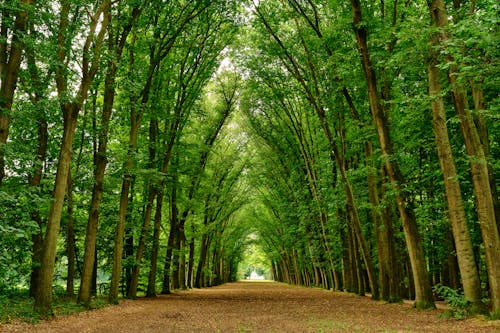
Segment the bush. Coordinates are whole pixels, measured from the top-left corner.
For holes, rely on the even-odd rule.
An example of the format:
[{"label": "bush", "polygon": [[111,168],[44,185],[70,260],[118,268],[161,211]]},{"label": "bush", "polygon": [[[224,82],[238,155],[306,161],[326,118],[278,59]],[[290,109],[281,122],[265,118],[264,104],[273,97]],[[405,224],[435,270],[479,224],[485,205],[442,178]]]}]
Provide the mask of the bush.
[{"label": "bush", "polygon": [[[34,299],[29,297],[27,289],[3,289],[0,295],[0,323],[7,323],[18,320],[30,323],[35,323],[41,320],[40,314],[34,311]],[[78,304],[76,301],[65,296],[65,289],[59,286],[54,286],[54,295],[52,305],[52,314],[56,316],[64,316],[89,310],[90,309],[97,309],[109,305],[104,297],[93,298],[91,303],[88,307],[82,304]]]},{"label": "bush", "polygon": [[470,302],[465,299],[463,293],[449,287],[438,284],[433,288],[435,293],[436,294],[444,299],[445,303],[451,307],[452,309],[445,312],[444,315],[451,317],[455,319],[459,320],[467,318],[470,314]]}]

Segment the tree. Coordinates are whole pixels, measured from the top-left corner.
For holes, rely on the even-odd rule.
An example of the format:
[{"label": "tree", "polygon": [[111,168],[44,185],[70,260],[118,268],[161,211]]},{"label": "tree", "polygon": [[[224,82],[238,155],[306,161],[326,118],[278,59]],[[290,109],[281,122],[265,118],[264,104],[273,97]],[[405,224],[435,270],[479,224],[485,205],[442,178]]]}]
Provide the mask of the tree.
[{"label": "tree", "polygon": [[29,13],[32,10],[33,0],[22,0],[18,3],[10,2],[10,6],[2,6],[1,12],[0,35],[0,133],[0,187],[5,176],[5,146],[7,142],[9,132],[10,114],[17,85],[18,78],[24,46],[24,36],[27,29]]},{"label": "tree", "polygon": [[[499,315],[500,309],[500,269],[496,263],[500,260],[500,239],[496,220],[494,202],[491,191],[488,168],[486,158],[476,125],[469,108],[465,88],[461,82],[457,80],[458,73],[456,65],[452,64],[454,60],[452,55],[447,55],[444,60],[449,66],[447,72],[448,79],[452,89],[455,112],[459,118],[462,133],[467,151],[471,158],[470,162],[475,195],[477,206],[477,212],[485,245],[485,252],[492,303],[493,307],[492,311],[494,315]],[[448,23],[446,8],[443,1],[436,1],[428,2],[431,17],[434,25],[439,28],[444,29]],[[438,45],[445,43],[449,38],[446,32],[443,29],[434,42]],[[469,297],[478,297],[473,294]]]},{"label": "tree", "polygon": [[445,106],[443,100],[440,80],[439,59],[436,49],[439,37],[435,32],[431,39],[430,59],[428,67],[429,83],[429,93],[432,99],[433,128],[436,140],[436,144],[444,180],[449,212],[457,253],[457,257],[461,274],[465,297],[469,301],[479,310],[481,306],[481,294],[479,273],[478,273],[473,251],[472,242],[469,233],[461,191],[450,142],[448,135],[448,129],[446,123],[446,117]]},{"label": "tree", "polygon": [[403,189],[405,182],[397,162],[393,157],[393,145],[391,141],[387,120],[387,116],[382,109],[378,90],[376,74],[372,64],[367,41],[367,31],[362,22],[362,9],[359,0],[352,0],[353,22],[353,29],[356,36],[357,46],[360,53],[362,66],[365,76],[368,92],[370,108],[374,124],[377,130],[378,137],[386,170],[389,176],[391,183],[397,191],[397,197],[396,201],[403,224],[413,275],[415,286],[416,300],[415,307],[422,309],[434,307],[431,288],[427,270],[425,264],[425,259],[413,209],[414,205],[411,199]]},{"label": "tree", "polygon": [[[105,33],[109,19],[110,2],[105,1],[99,4],[90,19],[87,35],[82,52],[82,76],[78,90],[73,97],[70,92],[67,70],[63,67],[67,60],[69,51],[66,46],[66,39],[70,38],[68,26],[71,3],[67,1],[62,1],[60,9],[60,18],[58,30],[58,66],[55,77],[63,117],[64,129],[61,144],[56,178],[54,186],[53,199],[51,205],[44,239],[43,252],[41,259],[40,279],[35,300],[35,309],[45,316],[49,313],[50,309],[52,288],[52,281],[57,240],[71,159],[72,145],[79,112],[87,96],[90,85],[96,74],[99,67],[99,61]],[[91,46],[95,42],[94,47],[91,52]],[[93,59],[88,58],[93,54]]]},{"label": "tree", "polygon": [[117,71],[126,43],[126,41],[136,21],[140,15],[142,8],[137,5],[130,8],[130,14],[127,21],[125,18],[118,18],[117,23],[109,25],[108,32],[108,52],[111,58],[108,60],[107,69],[104,85],[104,97],[100,131],[98,139],[98,148],[94,163],[94,184],[92,192],[92,197],[89,209],[89,218],[87,226],[82,274],[78,298],[79,302],[89,303],[90,299],[91,279],[92,279],[95,257],[95,251],[99,213],[103,192],[103,184],[107,161],[107,145],[109,138],[109,131],[110,121],[113,110],[115,96],[117,92],[115,88]]}]

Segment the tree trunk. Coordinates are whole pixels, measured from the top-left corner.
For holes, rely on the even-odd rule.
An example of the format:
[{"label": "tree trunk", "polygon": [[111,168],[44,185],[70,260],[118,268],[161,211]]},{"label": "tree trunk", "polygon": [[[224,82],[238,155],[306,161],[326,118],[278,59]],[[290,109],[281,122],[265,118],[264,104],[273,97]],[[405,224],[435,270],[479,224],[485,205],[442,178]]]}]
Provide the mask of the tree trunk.
[{"label": "tree trunk", "polygon": [[70,105],[63,109],[64,119],[64,129],[59,158],[55,182],[52,202],[50,208],[48,220],[44,240],[44,246],[41,261],[39,284],[35,300],[35,310],[44,316],[48,315],[50,311],[52,295],[52,283],[54,271],[56,250],[62,212],[66,190],[69,171],[72,153],[72,144],[77,123],[77,119],[79,108],[74,105]]},{"label": "tree trunk", "polygon": [[[83,47],[82,70],[82,76],[78,92],[72,102],[65,102],[61,104],[64,127],[54,188],[44,240],[44,248],[41,263],[39,286],[34,305],[36,311],[40,312],[42,316],[47,316],[50,310],[52,293],[52,282],[54,270],[57,241],[62,213],[72,153],[72,146],[79,112],[87,96],[91,84],[99,67],[100,54],[106,29],[110,18],[109,11],[110,1],[105,1],[99,5],[93,16],[89,30],[89,34],[86,39]],[[67,32],[70,8],[69,3],[64,3],[61,7],[61,11],[59,23],[59,29],[57,38],[59,50],[58,55],[58,61],[63,64],[69,52],[65,47],[65,39]],[[65,72],[62,67],[57,69],[55,77],[58,94],[63,100],[68,100],[68,84]],[[94,34],[96,32],[98,19],[103,13],[103,17],[95,37]],[[89,53],[93,54],[92,64],[90,62]],[[92,51],[89,50],[92,44]]]},{"label": "tree trunk", "polygon": [[373,158],[372,143],[367,140],[364,145],[365,156],[368,170],[367,175],[369,198],[371,205],[371,213],[374,224],[378,261],[379,259],[379,277],[382,299],[391,302],[399,302],[402,298],[397,291],[400,283],[398,272],[396,268],[396,263],[395,242],[393,234],[393,228],[390,216],[379,212],[380,206],[379,186],[377,181],[376,170],[372,160]]},{"label": "tree trunk", "polygon": [[390,139],[388,122],[384,113],[380,105],[380,101],[377,90],[377,83],[375,73],[371,61],[368,49],[366,28],[362,23],[362,12],[359,0],[351,0],[353,15],[353,28],[356,36],[357,46],[361,56],[361,61],[364,72],[368,90],[369,102],[373,120],[376,127],[381,150],[386,169],[393,186],[396,190],[396,200],[398,209],[403,223],[403,227],[414,278],[416,299],[415,300],[415,307],[419,309],[434,308],[434,303],[422,245],[418,230],[413,208],[413,203],[409,195],[404,190],[405,181],[402,175],[397,162],[393,157],[393,152],[392,143]]},{"label": "tree trunk", "polygon": [[179,225],[177,221],[176,227],[171,232],[175,233],[174,234],[174,245],[172,255],[171,274],[172,284],[172,288],[177,291],[180,287],[179,271],[180,257],[180,236]]},{"label": "tree trunk", "polygon": [[[475,122],[480,140],[483,147],[485,157],[488,161],[491,159],[490,152],[490,145],[488,133],[488,127],[485,119],[481,113],[485,108],[484,96],[483,91],[480,86],[471,80],[471,86],[475,112],[474,117],[474,122]],[[497,226],[500,234],[500,199],[495,180],[496,178],[495,171],[490,162],[488,164],[488,171],[490,182],[490,186],[495,212]]]},{"label": "tree trunk", "polygon": [[203,234],[200,244],[200,254],[197,267],[194,283],[194,288],[200,288],[204,286],[202,284],[203,270],[207,259],[209,243],[209,239],[207,235]]},{"label": "tree trunk", "polygon": [[66,295],[73,298],[74,294],[75,265],[75,242],[74,219],[73,189],[73,182],[71,172],[69,169],[67,183],[67,209],[68,217],[66,247],[67,256],[68,260],[67,271],[67,280]]},{"label": "tree trunk", "polygon": [[136,299],[136,297],[139,278],[139,272],[143,254],[145,249],[146,243],[146,239],[148,235],[152,212],[153,208],[154,200],[157,191],[150,184],[148,191],[148,197],[144,216],[143,221],[143,225],[141,231],[137,248],[135,261],[132,270],[132,275],[130,284],[130,288],[128,290],[128,298]]},{"label": "tree trunk", "polygon": [[[78,297],[78,301],[89,305],[90,300],[91,278],[94,265],[99,215],[103,192],[104,176],[107,164],[107,146],[109,130],[109,124],[113,108],[115,93],[115,79],[118,61],[121,57],[121,49],[117,49],[114,61],[108,63],[108,70],[106,74],[104,86],[104,96],[103,109],[101,119],[101,128],[99,136],[98,150],[94,160],[94,181],[87,225],[85,237],[84,253],[83,264],[80,287]],[[109,48],[112,51],[111,41]]]},{"label": "tree trunk", "polygon": [[[33,210],[30,214],[31,218],[38,224],[38,231],[32,235],[33,248],[32,259],[32,268],[30,276],[30,286],[29,293],[30,297],[35,297],[39,278],[40,265],[43,248],[42,227],[42,219],[38,207],[33,207]],[[39,187],[43,172],[43,165],[46,155],[48,140],[48,125],[46,121],[42,116],[38,120],[38,151],[35,160],[35,169],[32,176],[29,177],[29,185],[35,187]]]},{"label": "tree trunk", "polygon": [[193,288],[194,284],[194,274],[195,254],[195,228],[194,223],[190,226],[192,226],[192,234],[191,238],[189,242],[189,250],[188,269],[188,273],[187,280],[188,288]]},{"label": "tree trunk", "polygon": [[457,255],[458,262],[461,274],[465,297],[477,312],[481,306],[481,291],[479,275],[476,264],[473,251],[472,242],[469,233],[459,182],[459,178],[457,173],[450,143],[448,133],[444,103],[441,96],[442,92],[440,82],[439,74],[440,70],[436,67],[439,63],[437,51],[434,48],[439,45],[438,36],[434,35],[431,38],[430,60],[428,68],[429,84],[429,93],[432,99],[431,103],[433,119],[433,126],[437,150],[443,176],[448,209]]},{"label": "tree trunk", "polygon": [[129,147],[129,152],[126,165],[126,172],[122,184],[119,207],[119,219],[117,225],[114,243],[113,259],[112,272],[110,284],[110,291],[108,297],[108,301],[114,304],[118,303],[118,293],[120,281],[122,261],[126,218],[129,199],[128,199],[131,184],[132,176],[130,173],[133,165],[133,147]]},{"label": "tree trunk", "polygon": [[173,250],[175,246],[175,237],[177,225],[178,212],[176,202],[176,188],[175,185],[172,189],[170,207],[171,208],[170,225],[169,238],[168,238],[166,254],[164,268],[164,274],[163,279],[162,294],[170,294],[171,290],[170,288],[172,273]]},{"label": "tree trunk", "polygon": [[[145,108],[148,102],[153,78],[160,60],[156,58],[153,49],[149,62],[148,76],[141,92],[141,99],[139,105],[136,105],[139,99],[135,96],[131,97],[130,104],[131,109],[130,116],[130,126],[127,159],[124,165],[124,176],[121,190],[119,212],[119,219],[117,223],[114,247],[113,264],[110,287],[110,293],[108,299],[110,303],[117,303],[118,299],[118,292],[121,272],[123,249],[123,242],[124,232],[128,208],[128,198],[130,190],[135,153],[137,146],[138,133]],[[130,54],[130,65],[129,72],[132,73],[134,64],[134,53],[132,48]]]},{"label": "tree trunk", "polygon": [[[457,81],[457,69],[451,54],[447,54],[445,59],[449,66],[447,73],[449,82],[452,88],[455,111],[460,121],[460,125],[467,152],[470,157],[470,163],[475,196],[476,200],[476,209],[480,223],[481,231],[483,237],[490,293],[490,297],[492,305],[492,315],[496,316],[500,316],[500,264],[500,237],[496,220],[494,202],[491,190],[487,161],[477,128],[469,108],[466,93],[462,83]],[[435,0],[428,2],[431,17],[435,26],[442,29],[448,25],[448,19],[444,2],[441,0]],[[439,36],[440,40],[436,41],[444,45],[449,38],[445,30],[441,30]]]},{"label": "tree trunk", "polygon": [[162,208],[163,204],[163,191],[160,189],[157,194],[156,199],[156,206],[154,222],[153,240],[151,260],[150,269],[148,277],[148,285],[146,295],[148,297],[152,297],[156,296],[156,279],[158,258],[159,248],[159,241],[161,229]]},{"label": "tree trunk", "polygon": [[180,282],[179,287],[184,290],[187,289],[186,278],[186,253],[185,249],[186,245],[186,239],[185,235],[184,226],[181,227],[179,231],[179,284]]},{"label": "tree trunk", "polygon": [[5,147],[8,138],[10,121],[10,114],[12,107],[13,99],[17,84],[24,46],[22,39],[27,27],[28,15],[28,10],[31,6],[34,0],[21,0],[19,6],[13,26],[10,45],[8,45],[8,40],[7,31],[9,30],[7,18],[3,19],[1,28],[2,34],[0,41],[0,187],[5,176]]},{"label": "tree trunk", "polygon": [[108,68],[105,78],[104,86],[103,109],[101,119],[101,129],[99,133],[99,144],[97,153],[94,162],[94,182],[91,202],[89,208],[89,215],[86,232],[84,260],[81,280],[81,284],[78,297],[78,301],[88,304],[90,300],[90,295],[91,267],[94,267],[94,255],[96,244],[98,223],[99,219],[99,212],[102,200],[104,177],[107,164],[107,147],[109,132],[109,125],[113,109],[115,94],[116,94],[115,83],[117,68],[122,55],[126,40],[130,32],[135,21],[141,12],[140,8],[137,6],[132,9],[129,21],[125,24],[119,37],[115,39],[112,33],[112,29],[109,30],[109,40],[108,49],[111,55],[114,53],[114,59],[108,62]]},{"label": "tree trunk", "polygon": [[127,260],[127,264],[121,273],[125,276],[121,278],[122,284],[122,296],[125,297],[128,295],[130,288],[132,277],[132,266],[130,263],[134,254],[134,231],[135,219],[132,217],[135,209],[134,204],[135,185],[136,179],[133,175],[130,190],[130,194],[128,200],[128,204],[126,218],[127,222],[125,226],[124,236],[123,259]]}]

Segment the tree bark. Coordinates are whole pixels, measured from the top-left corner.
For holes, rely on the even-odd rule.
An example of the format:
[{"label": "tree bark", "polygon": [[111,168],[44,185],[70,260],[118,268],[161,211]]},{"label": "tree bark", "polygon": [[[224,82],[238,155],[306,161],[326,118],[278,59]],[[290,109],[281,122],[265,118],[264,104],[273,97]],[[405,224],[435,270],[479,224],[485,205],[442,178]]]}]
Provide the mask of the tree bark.
[{"label": "tree bark", "polygon": [[[19,6],[13,26],[10,45],[8,45],[8,34],[9,28],[7,19],[2,19],[2,25],[0,28],[0,187],[5,176],[5,146],[9,135],[10,115],[14,94],[16,90],[17,84],[24,46],[23,40],[23,35],[27,29],[28,15],[28,10],[35,0],[21,0]],[[2,13],[2,18],[6,15],[6,11]]]},{"label": "tree bark", "polygon": [[148,278],[148,285],[146,295],[148,297],[152,297],[156,296],[156,279],[158,258],[159,248],[159,240],[161,229],[161,224],[163,201],[163,190],[160,189],[157,194],[156,199],[156,207],[155,211],[154,224],[153,239],[151,261],[149,273]]},{"label": "tree bark", "polygon": [[41,259],[40,276],[38,288],[35,300],[35,309],[44,316],[48,315],[50,311],[52,295],[52,282],[54,270],[57,241],[62,213],[72,152],[72,145],[77,122],[78,109],[73,106],[63,109],[64,117],[64,129],[60,152],[58,165],[53,195],[53,200],[50,209],[43,245],[43,251]]},{"label": "tree bark", "polygon": [[[83,47],[82,76],[78,92],[73,101],[61,102],[61,107],[64,127],[54,188],[44,240],[44,246],[41,263],[39,286],[34,305],[35,309],[44,316],[48,315],[51,307],[52,287],[57,241],[65,196],[72,153],[72,146],[79,112],[86,98],[91,84],[99,67],[100,53],[109,17],[107,13],[110,7],[110,1],[108,0],[100,4],[92,18],[88,36]],[[68,2],[63,1],[61,8],[61,13],[59,25],[58,42],[59,49],[58,54],[58,60],[62,65],[69,52],[65,48],[65,38],[67,31],[70,7]],[[56,83],[58,94],[63,101],[67,100],[68,84],[64,68],[58,68],[56,72]],[[100,24],[97,36],[93,36],[98,24],[98,18],[104,13],[103,19]],[[94,57],[91,64],[88,55],[92,44]]]},{"label": "tree bark", "polygon": [[477,129],[483,148],[485,156],[488,161],[488,170],[490,182],[490,186],[495,212],[497,226],[500,234],[500,200],[495,179],[496,179],[496,174],[494,169],[489,161],[491,159],[490,150],[490,144],[486,119],[480,114],[485,108],[485,103],[483,91],[479,84],[476,83],[471,80],[471,86],[475,112],[474,119]]},{"label": "tree bark", "polygon": [[[163,283],[162,290],[162,294],[170,294],[171,290],[170,286],[171,284],[173,260],[173,250],[175,246],[175,238],[176,230],[178,222],[178,211],[176,201],[176,184],[172,189],[170,200],[170,228],[165,260],[164,267]],[[177,181],[175,179],[174,183]]]},{"label": "tree bark", "polygon": [[[41,182],[48,143],[48,124],[42,111],[43,110],[38,104],[42,99],[42,93],[45,90],[39,89],[43,86],[40,80],[34,57],[29,48],[27,54],[28,67],[33,85],[36,87],[34,94],[31,98],[34,106],[39,108],[37,117],[38,143],[37,153],[34,159],[34,169],[32,174],[28,178],[28,182],[30,186],[38,188]],[[32,257],[32,267],[30,277],[30,282],[29,293],[30,297],[35,297],[38,283],[41,257],[43,246],[43,242],[42,227],[43,221],[38,207],[34,207],[30,214],[32,220],[36,222],[38,226],[37,232],[32,235],[33,250]]]},{"label": "tree bark", "polygon": [[392,144],[389,133],[389,128],[387,119],[380,105],[380,99],[378,95],[376,75],[372,65],[368,49],[366,29],[362,22],[362,12],[359,0],[351,0],[353,15],[353,28],[356,36],[357,46],[360,53],[362,65],[364,72],[368,90],[369,102],[373,121],[376,127],[381,150],[386,169],[392,184],[396,191],[396,200],[398,209],[403,223],[403,227],[414,278],[416,298],[415,301],[415,307],[419,309],[434,308],[434,303],[422,245],[418,230],[413,208],[413,203],[408,193],[404,191],[405,181],[397,163],[394,158]]},{"label": "tree bark", "polygon": [[[496,220],[494,202],[491,190],[487,161],[477,128],[468,106],[468,102],[464,85],[457,80],[458,71],[451,54],[447,54],[444,59],[449,65],[447,72],[449,82],[452,88],[454,108],[457,115],[460,121],[460,126],[464,140],[467,152],[470,157],[470,163],[475,196],[476,200],[476,209],[480,223],[481,231],[483,237],[485,254],[493,316],[500,316],[500,264],[500,237]],[[439,41],[442,45],[450,38],[444,29],[448,24],[448,19],[445,5],[443,0],[433,0],[428,2],[431,17],[433,22],[436,27],[440,28]]]},{"label": "tree bark", "polygon": [[440,81],[440,71],[437,66],[439,63],[438,54],[435,48],[439,43],[438,37],[434,33],[431,37],[430,59],[428,67],[429,87],[429,94],[432,98],[431,102],[433,119],[433,126],[439,160],[443,176],[448,209],[457,255],[458,262],[461,274],[465,297],[471,304],[474,311],[480,310],[481,304],[481,289],[479,275],[473,252],[472,242],[469,233],[459,182],[459,178],[456,169],[448,134],[446,119],[446,114],[443,100],[441,96],[442,92]]},{"label": "tree bark", "polygon": [[154,199],[156,196],[156,191],[151,184],[148,190],[148,195],[146,207],[138,245],[137,247],[135,261],[132,270],[132,274],[127,296],[128,298],[135,299],[137,294],[137,290],[139,278],[140,265],[142,260],[142,258],[146,245],[146,238],[148,234],[152,211],[153,209]]},{"label": "tree bark", "polygon": [[95,257],[97,234],[100,207],[102,201],[104,178],[107,162],[107,147],[110,121],[113,110],[114,100],[116,92],[115,86],[116,74],[126,41],[134,23],[140,13],[139,7],[134,7],[128,22],[124,27],[119,37],[115,39],[115,37],[112,32],[112,28],[108,29],[109,40],[108,47],[110,54],[114,54],[114,59],[108,61],[108,67],[105,78],[104,85],[103,107],[101,119],[101,125],[98,140],[98,147],[94,162],[94,181],[87,225],[85,241],[85,249],[80,287],[78,297],[78,301],[88,305],[90,301],[92,274]]},{"label": "tree bark", "polygon": [[193,288],[194,284],[194,274],[195,254],[195,228],[193,223],[192,226],[192,234],[191,238],[189,242],[189,250],[188,269],[188,273],[187,280],[188,288]]},{"label": "tree bark", "polygon": [[68,260],[67,271],[67,281],[66,294],[69,298],[74,296],[75,263],[76,256],[75,253],[75,242],[74,219],[74,214],[73,191],[73,181],[70,169],[68,173],[67,186],[67,209],[68,217],[66,247],[67,256]]}]

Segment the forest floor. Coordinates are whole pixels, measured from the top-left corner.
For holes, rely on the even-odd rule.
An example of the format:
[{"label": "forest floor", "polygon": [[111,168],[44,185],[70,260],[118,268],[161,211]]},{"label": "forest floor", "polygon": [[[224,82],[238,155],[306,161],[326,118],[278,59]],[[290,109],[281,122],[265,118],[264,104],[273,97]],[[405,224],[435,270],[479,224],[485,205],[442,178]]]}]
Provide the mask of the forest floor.
[{"label": "forest floor", "polygon": [[89,332],[257,332],[427,332],[500,332],[500,320],[490,321],[478,317],[460,321],[439,317],[445,310],[415,310],[411,304],[390,304],[365,297],[344,293],[339,293],[318,289],[305,288],[270,282],[238,282],[211,288],[182,291],[156,297],[122,301],[119,305],[54,319],[37,324],[17,323],[0,325],[0,332],[68,332],[72,333]]}]

